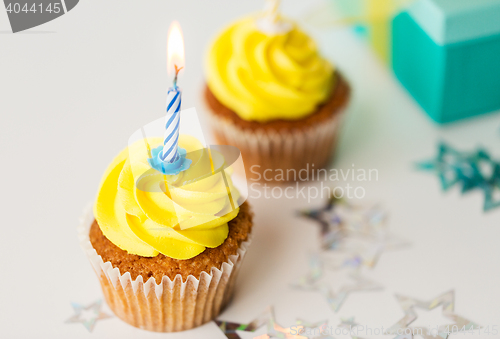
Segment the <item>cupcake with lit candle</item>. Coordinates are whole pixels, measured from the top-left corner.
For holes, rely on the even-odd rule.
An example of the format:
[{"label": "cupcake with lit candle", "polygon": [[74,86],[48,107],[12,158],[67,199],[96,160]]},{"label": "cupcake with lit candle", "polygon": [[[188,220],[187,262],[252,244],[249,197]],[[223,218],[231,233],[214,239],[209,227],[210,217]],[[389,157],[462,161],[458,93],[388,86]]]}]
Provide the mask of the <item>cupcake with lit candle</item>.
[{"label": "cupcake with lit candle", "polygon": [[204,95],[208,108],[211,125],[218,143],[233,145],[239,148],[245,161],[246,173],[250,180],[285,181],[296,180],[300,170],[310,172],[327,165],[335,147],[344,110],[349,100],[350,89],[346,81],[330,62],[321,57],[314,41],[293,22],[279,16],[276,11],[278,1],[274,1],[268,12],[236,21],[219,34],[210,46],[206,60],[206,83]]},{"label": "cupcake with lit candle", "polygon": [[[224,153],[224,148],[206,148],[197,137],[179,133],[181,93],[174,79],[174,86],[168,91],[166,123],[159,119],[159,127],[165,129],[164,137],[152,137],[144,131],[152,128],[152,123],[136,132],[142,138],[137,138],[113,160],[104,173],[92,211],[86,214],[79,229],[80,241],[97,274],[107,303],[117,316],[131,325],[151,331],[168,332],[187,330],[205,323],[215,318],[231,298],[237,273],[250,241],[252,226],[252,213],[230,178],[235,159],[231,152]],[[183,123],[193,125],[193,120]],[[176,75],[180,68],[176,66]]]}]

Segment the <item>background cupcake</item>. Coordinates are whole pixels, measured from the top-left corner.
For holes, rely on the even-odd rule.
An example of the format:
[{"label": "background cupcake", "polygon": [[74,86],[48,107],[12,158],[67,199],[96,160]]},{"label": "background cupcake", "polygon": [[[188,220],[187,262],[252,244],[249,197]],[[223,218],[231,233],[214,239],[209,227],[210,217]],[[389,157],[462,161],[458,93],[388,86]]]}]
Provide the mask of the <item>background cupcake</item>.
[{"label": "background cupcake", "polygon": [[223,165],[220,155],[210,154],[195,138],[181,135],[178,145],[186,151],[186,159],[192,161],[189,169],[174,175],[166,175],[150,167],[151,161],[163,146],[160,138],[140,140],[121,152],[113,161],[104,174],[94,208],[94,212],[86,215],[79,230],[81,243],[98,275],[106,301],[117,316],[134,326],[149,330],[165,332],[186,330],[200,325],[214,318],[231,298],[236,275],[249,243],[252,226],[252,216],[248,203],[234,204],[240,195],[227,174],[225,178],[220,172],[193,180],[192,175],[206,172],[203,167],[208,163]]},{"label": "background cupcake", "polygon": [[247,177],[263,180],[263,171],[270,169],[273,174],[265,178],[274,177],[281,171],[285,173],[284,180],[294,180],[293,172],[324,167],[328,162],[336,142],[343,111],[349,99],[349,85],[328,61],[321,57],[313,40],[298,28],[296,24],[287,20],[266,15],[246,17],[230,25],[215,39],[209,49],[206,61],[206,83],[204,96],[208,105],[211,124],[218,143],[234,145],[239,148],[244,158]]}]

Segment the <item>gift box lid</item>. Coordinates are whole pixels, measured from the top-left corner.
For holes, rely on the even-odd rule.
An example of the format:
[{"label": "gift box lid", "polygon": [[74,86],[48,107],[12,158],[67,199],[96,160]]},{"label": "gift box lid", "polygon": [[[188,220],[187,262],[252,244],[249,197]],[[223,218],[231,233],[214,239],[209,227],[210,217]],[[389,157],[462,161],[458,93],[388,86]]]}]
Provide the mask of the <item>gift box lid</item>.
[{"label": "gift box lid", "polygon": [[496,34],[500,34],[500,0],[416,0],[408,9],[409,13],[413,18],[427,33],[437,44],[442,45],[449,44],[479,38]]}]

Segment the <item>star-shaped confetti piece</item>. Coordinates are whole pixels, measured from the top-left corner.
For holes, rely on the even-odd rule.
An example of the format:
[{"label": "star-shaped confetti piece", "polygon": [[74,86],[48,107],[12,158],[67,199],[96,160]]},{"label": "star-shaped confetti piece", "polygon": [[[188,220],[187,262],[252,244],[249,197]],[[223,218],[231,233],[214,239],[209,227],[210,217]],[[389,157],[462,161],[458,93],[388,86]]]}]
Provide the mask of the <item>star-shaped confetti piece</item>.
[{"label": "star-shaped confetti piece", "polygon": [[300,277],[296,283],[291,283],[292,287],[294,287],[307,290],[311,289],[315,289],[316,284],[323,276],[323,260],[319,253],[313,253],[309,255],[308,262],[308,270],[306,274]]},{"label": "star-shaped confetti piece", "polygon": [[409,328],[411,329],[413,334],[417,334],[426,339],[437,338],[431,333],[429,333],[427,328],[419,327],[410,327],[408,326],[418,318],[414,308],[417,307],[426,310],[431,310],[439,306],[443,306],[442,314],[454,322],[452,325],[443,325],[439,326],[437,335],[443,339],[447,339],[453,327],[457,329],[455,332],[470,331],[468,330],[480,329],[480,326],[469,320],[454,313],[454,308],[455,298],[454,291],[450,291],[441,295],[430,301],[422,301],[412,298],[398,295],[397,299],[405,314],[404,317],[386,331],[386,334],[397,334]]},{"label": "star-shaped confetti piece", "polygon": [[338,312],[345,301],[350,294],[356,292],[381,290],[383,286],[370,280],[362,276],[358,273],[350,274],[350,278],[356,282],[342,286],[338,292],[335,292],[330,288],[324,285],[320,286],[319,289],[326,299],[330,307],[334,312]]},{"label": "star-shaped confetti piece", "polygon": [[497,190],[500,191],[500,163],[493,160],[487,150],[479,149],[473,152],[460,152],[443,142],[438,143],[438,153],[436,157],[430,160],[421,162],[417,164],[417,169],[435,172],[439,179],[443,190],[446,191],[455,185],[460,184],[462,193],[466,193],[473,190],[478,189],[483,191],[485,198],[483,210],[487,211],[496,207],[500,207],[500,197],[497,201],[495,197]]},{"label": "star-shaped confetti piece", "polygon": [[[264,334],[254,337],[254,339],[269,339],[273,338],[292,339],[325,339],[332,338],[325,334],[327,326],[327,321],[323,321],[316,323],[310,323],[303,320],[297,320],[296,325],[287,328],[283,327],[276,322],[274,314],[274,310],[272,307],[268,307],[267,309],[249,324],[244,324],[232,322],[228,322],[219,320],[214,321],[219,328],[225,335],[229,339],[242,339],[237,332],[239,331],[248,332],[254,332],[258,329],[266,325],[266,334]],[[313,334],[313,337],[309,336],[309,332]]]},{"label": "star-shaped confetti piece", "polygon": [[342,231],[341,222],[342,222],[339,216],[334,213],[334,207],[342,201],[332,196],[324,207],[317,209],[302,211],[301,215],[317,221],[321,227],[320,231],[321,239],[321,248],[325,250],[333,249],[337,249],[344,235]]},{"label": "star-shaped confetti piece", "polygon": [[485,196],[485,203],[484,207],[485,211],[487,211],[500,206],[500,163],[495,163],[493,167],[491,175],[487,178],[486,183],[483,188]]},{"label": "star-shaped confetti piece", "polygon": [[347,318],[341,318],[341,323],[337,326],[341,328],[350,330],[355,327],[359,325],[359,324],[354,321],[354,317],[351,317]]},{"label": "star-shaped confetti piece", "polygon": [[365,338],[358,336],[356,331],[355,328],[360,325],[354,321],[354,317],[351,317],[347,318],[341,318],[341,323],[337,326],[340,328],[345,329],[343,330],[348,330],[351,337],[351,339],[365,339]]},{"label": "star-shaped confetti piece", "polygon": [[297,319],[296,324],[303,327],[301,334],[305,335],[307,338],[318,339],[335,339],[329,335],[328,322],[327,320],[322,321],[314,323],[309,322],[302,319]]},{"label": "star-shaped confetti piece", "polygon": [[[350,317],[348,318],[341,318],[341,322],[338,326],[338,328],[342,328],[344,330],[348,330],[350,335],[351,339],[366,339],[363,337],[361,337],[357,335],[356,327],[360,325],[354,321],[354,317]],[[408,335],[400,335],[392,339],[413,339],[412,335]],[[344,332],[341,333],[344,334]]]},{"label": "star-shaped confetti piece", "polygon": [[475,158],[475,154],[468,154],[462,153],[454,149],[450,146],[443,142],[440,142],[438,146],[438,153],[436,158],[418,163],[416,168],[436,172],[440,180],[441,186],[443,190],[447,190],[460,182],[460,176],[473,180],[474,172],[470,166],[471,160]]},{"label": "star-shaped confetti piece", "polygon": [[333,311],[338,312],[350,293],[362,291],[371,291],[383,289],[383,286],[368,279],[362,276],[358,270],[353,271],[348,277],[355,282],[343,285],[336,293],[326,282],[322,281],[323,275],[324,259],[315,253],[310,256],[309,263],[309,271],[295,283],[291,284],[291,287],[302,290],[319,291],[326,299],[326,300]]},{"label": "star-shaped confetti piece", "polygon": [[500,191],[500,187],[488,187],[484,189],[485,199],[484,208],[485,212],[495,208],[500,207],[500,197],[499,198],[495,198],[495,196],[500,196]]},{"label": "star-shaped confetti piece", "polygon": [[338,268],[349,266],[350,267],[358,267],[362,266],[373,268],[384,251],[399,249],[409,244],[391,235],[387,226],[387,212],[378,206],[371,206],[353,205],[344,200],[338,199],[332,196],[324,207],[317,209],[302,211],[300,214],[318,222],[321,228],[320,233],[321,249],[329,251],[336,251],[350,254],[349,256]]},{"label": "star-shaped confetti piece", "polygon": [[241,339],[241,338],[236,331],[255,332],[259,328],[267,324],[269,320],[273,317],[272,312],[272,308],[268,308],[254,320],[247,324],[238,323],[215,320],[214,321],[221,331],[225,334],[228,339]]},{"label": "star-shaped confetti piece", "polygon": [[79,323],[83,324],[86,329],[90,332],[92,332],[94,328],[97,321],[113,317],[101,311],[102,305],[102,300],[99,300],[87,306],[83,306],[77,303],[71,303],[75,313],[73,316],[66,320],[66,323]]}]

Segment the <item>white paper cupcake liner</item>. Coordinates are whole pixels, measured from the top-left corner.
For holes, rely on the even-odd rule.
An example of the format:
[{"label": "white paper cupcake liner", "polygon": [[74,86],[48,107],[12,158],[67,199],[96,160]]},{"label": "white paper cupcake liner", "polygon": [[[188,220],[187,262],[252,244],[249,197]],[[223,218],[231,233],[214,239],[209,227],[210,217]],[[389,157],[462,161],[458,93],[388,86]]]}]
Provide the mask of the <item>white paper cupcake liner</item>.
[{"label": "white paper cupcake liner", "polygon": [[151,276],[145,283],[140,275],[133,281],[129,272],[122,273],[109,262],[104,262],[94,249],[89,238],[89,231],[94,219],[91,206],[88,206],[81,217],[78,233],[81,246],[88,257],[100,281],[104,296],[109,306],[117,316],[126,322],[136,327],[147,330],[161,332],[171,332],[187,330],[201,325],[215,318],[231,299],[234,290],[235,280],[243,259],[251,241],[250,236],[247,241],[242,243],[236,255],[230,256],[227,262],[223,263],[221,269],[212,268],[210,274],[203,272],[198,279],[191,275],[183,282],[180,273],[172,281],[168,276],[164,276],[160,284],[156,283],[155,279]]},{"label": "white paper cupcake liner", "polygon": [[[285,177],[284,181],[291,181],[298,180],[299,171],[304,170],[310,173],[314,170],[327,166],[336,146],[345,109],[344,107],[327,119],[311,126],[293,130],[251,129],[242,128],[234,124],[231,120],[220,117],[209,110],[210,125],[219,144],[228,144],[239,148],[242,154],[247,178],[251,180],[272,181],[263,178],[264,171],[270,169],[266,177],[274,179],[279,174],[279,170],[283,171]],[[295,176],[287,175],[288,170],[295,170]]]}]

